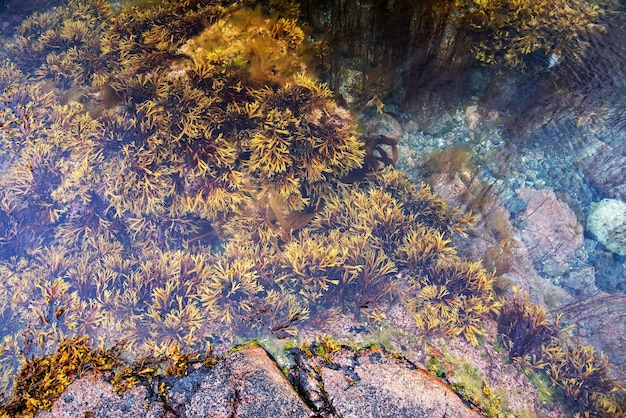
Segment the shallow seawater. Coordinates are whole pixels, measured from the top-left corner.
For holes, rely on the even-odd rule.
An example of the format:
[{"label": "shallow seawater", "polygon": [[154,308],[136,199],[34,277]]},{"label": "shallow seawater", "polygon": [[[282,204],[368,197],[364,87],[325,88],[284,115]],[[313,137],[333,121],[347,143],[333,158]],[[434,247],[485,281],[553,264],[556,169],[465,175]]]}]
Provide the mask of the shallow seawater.
[{"label": "shallow seawater", "polygon": [[[53,352],[61,339],[87,335],[94,346],[123,344],[125,357],[168,354],[177,350],[226,352],[232,345],[256,339],[279,354],[283,346],[330,336],[363,344],[381,343],[397,350],[418,352],[428,338],[459,337],[473,345],[500,344],[491,333],[519,288],[545,315],[546,325],[562,312],[572,340],[608,353],[619,379],[626,333],[626,209],[626,138],[624,14],[619,4],[555,1],[543,6],[519,6],[518,15],[533,17],[535,21],[511,18],[512,1],[486,2],[391,2],[384,9],[369,3],[350,7],[281,4],[253,8],[172,1],[154,9],[152,2],[121,3],[70,1],[67,5],[31,6],[4,1],[0,75],[0,388],[6,399],[22,361]],[[519,354],[538,354],[540,345],[517,348]],[[612,206],[604,212],[597,210],[606,199]]]}]

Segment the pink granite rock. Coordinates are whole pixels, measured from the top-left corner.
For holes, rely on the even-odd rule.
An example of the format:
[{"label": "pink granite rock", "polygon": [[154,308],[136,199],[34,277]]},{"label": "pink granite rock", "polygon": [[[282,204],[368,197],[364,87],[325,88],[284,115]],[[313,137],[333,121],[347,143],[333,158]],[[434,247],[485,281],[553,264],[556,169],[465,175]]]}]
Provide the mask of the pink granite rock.
[{"label": "pink granite rock", "polygon": [[534,264],[537,269],[549,275],[554,276],[561,274],[567,270],[567,264],[575,257],[575,253],[583,245],[583,229],[577,220],[576,215],[568,205],[558,200],[554,192],[548,189],[539,190],[527,189],[519,189],[515,191],[526,204],[526,208],[519,216],[525,220],[525,227],[520,229],[522,239],[528,249]]},{"label": "pink granite rock", "polygon": [[[298,350],[294,350],[297,366],[292,370],[291,377],[303,394],[320,410],[316,411],[322,416],[337,416],[345,418],[378,417],[377,418],[393,417],[468,418],[481,416],[464,404],[454,391],[436,377],[405,359],[401,358],[381,349],[356,351],[345,348],[324,359],[315,355],[308,357]],[[325,409],[319,409],[322,404]]]},{"label": "pink granite rock", "polygon": [[123,418],[146,417],[158,418],[181,417],[243,418],[352,417],[449,417],[470,418],[480,416],[464,404],[458,396],[439,379],[405,359],[381,349],[359,350],[344,348],[332,355],[332,360],[315,355],[307,357],[301,350],[291,350],[296,364],[290,371],[291,382],[283,374],[269,354],[260,346],[252,346],[229,354],[211,368],[203,366],[191,371],[184,377],[167,377],[162,381],[166,388],[165,396],[154,396],[146,386],[139,384],[121,395],[114,393],[111,385],[101,378],[83,378],[72,383],[54,404],[52,411],[38,413],[39,418],[91,417],[96,418],[118,417]]},{"label": "pink granite rock", "polygon": [[[259,346],[253,346],[230,354],[207,373],[193,394],[181,405],[171,405],[174,409],[180,411],[180,415],[190,418],[195,417],[211,417],[215,418],[240,417],[256,418],[267,417],[313,417],[313,413],[293,389],[290,383],[264,349]],[[171,392],[171,400],[181,394],[176,385]]]},{"label": "pink granite rock", "polygon": [[156,418],[175,417],[166,411],[162,403],[151,399],[150,395],[146,387],[139,385],[132,388],[121,395],[114,392],[112,385],[104,381],[101,377],[95,378],[86,377],[75,381],[67,387],[59,399],[55,402],[51,411],[42,411],[37,414],[37,418],[72,418],[81,417],[134,418]]}]

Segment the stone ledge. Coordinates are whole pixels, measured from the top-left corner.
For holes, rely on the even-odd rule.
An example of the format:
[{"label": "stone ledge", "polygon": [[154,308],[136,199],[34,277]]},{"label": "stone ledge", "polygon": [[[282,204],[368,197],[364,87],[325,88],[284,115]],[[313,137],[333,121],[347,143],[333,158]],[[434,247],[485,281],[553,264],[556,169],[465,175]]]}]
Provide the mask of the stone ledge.
[{"label": "stone ledge", "polygon": [[253,346],[230,353],[212,368],[202,367],[192,371],[185,377],[166,379],[167,390],[164,397],[153,397],[147,387],[138,385],[121,395],[115,393],[111,385],[101,378],[83,378],[72,383],[54,404],[52,411],[39,412],[39,418],[54,418],[82,416],[95,418],[114,417],[132,418],[137,417],[247,417],[251,418],[308,417],[479,417],[480,415],[466,406],[451,389],[435,377],[406,360],[381,349],[355,351],[346,347],[325,357],[295,349],[291,352],[295,362],[287,379],[270,355],[261,346]]}]

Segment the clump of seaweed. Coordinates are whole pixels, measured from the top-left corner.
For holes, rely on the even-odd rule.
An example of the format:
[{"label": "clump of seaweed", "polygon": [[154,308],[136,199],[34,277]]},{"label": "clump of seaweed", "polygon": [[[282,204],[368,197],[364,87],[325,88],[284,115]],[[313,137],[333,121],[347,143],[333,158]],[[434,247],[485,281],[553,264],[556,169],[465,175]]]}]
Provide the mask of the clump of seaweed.
[{"label": "clump of seaweed", "polygon": [[584,345],[569,336],[568,329],[561,326],[561,317],[557,315],[556,322],[552,322],[543,308],[531,302],[528,295],[524,295],[518,289],[514,289],[514,295],[505,301],[498,317],[498,330],[504,346],[517,364],[530,367],[546,374],[554,386],[560,388],[570,403],[586,416],[593,413],[599,416],[614,416],[625,413],[624,386],[611,376],[611,365],[606,355],[602,352],[598,353],[591,345]]},{"label": "clump of seaweed", "polygon": [[496,298],[493,289],[494,276],[486,271],[480,262],[469,262],[458,257],[454,248],[450,246],[450,240],[445,238],[441,233],[422,226],[410,232],[396,252],[407,272],[408,290],[403,297],[405,304],[414,317],[417,326],[425,332],[437,332],[449,335],[463,335],[473,346],[478,344],[477,336],[485,335],[482,324],[485,315],[498,312],[501,304]]},{"label": "clump of seaweed", "polygon": [[66,7],[60,7],[48,12],[35,13],[20,25],[14,43],[8,46],[12,55],[21,69],[43,80],[50,80],[58,87],[68,91],[73,88],[80,88],[81,84],[88,82],[97,70],[107,69],[106,55],[101,54],[101,39],[108,29],[109,19],[113,16],[110,4],[103,0],[93,2],[70,1]]},{"label": "clump of seaweed", "polygon": [[73,380],[84,376],[88,373],[101,373],[110,371],[121,364],[120,355],[120,347],[116,346],[108,350],[91,348],[87,337],[64,339],[60,342],[55,353],[29,360],[22,368],[16,378],[15,391],[8,403],[3,408],[5,413],[15,416],[23,414],[32,414],[41,409],[50,409],[53,403]]},{"label": "clump of seaweed", "polygon": [[405,212],[412,213],[416,218],[417,222],[430,226],[446,235],[457,233],[464,237],[473,229],[476,219],[475,215],[468,211],[456,206],[451,206],[441,197],[433,193],[431,187],[423,183],[419,187],[411,182],[404,174],[396,170],[386,170],[378,175],[372,175],[367,179],[389,193],[402,204]]},{"label": "clump of seaweed", "polygon": [[310,310],[298,296],[297,294],[286,290],[269,290],[258,310],[258,320],[270,329],[271,334],[278,338],[296,337],[298,333],[298,325],[310,318]]},{"label": "clump of seaweed", "polygon": [[601,416],[617,416],[625,413],[624,390],[622,385],[610,376],[610,364],[606,355],[602,352],[598,353],[591,345],[584,345],[577,341],[569,341],[554,337],[549,343],[542,346],[542,354],[541,359],[533,363],[534,367],[544,369],[554,385],[560,388],[568,399],[579,408],[582,413],[588,414],[593,411]]},{"label": "clump of seaweed", "polygon": [[[355,187],[342,186],[339,193],[330,195],[319,210],[311,214],[310,222],[288,235],[281,234],[252,212],[226,223],[224,229],[230,241],[225,250],[226,255],[255,260],[249,267],[249,275],[262,284],[267,295],[259,316],[262,322],[270,322],[275,330],[277,325],[276,319],[267,319],[266,313],[284,312],[278,328],[288,333],[294,331],[290,323],[304,319],[304,314],[289,314],[273,295],[282,294],[291,301],[289,311],[305,312],[312,317],[323,315],[324,310],[334,307],[357,316],[384,318],[385,313],[376,309],[385,301],[400,300],[414,315],[420,332],[436,332],[462,334],[474,343],[482,331],[481,318],[499,308],[492,287],[493,278],[480,264],[462,260],[451,245],[451,237],[469,228],[472,217],[455,208],[448,208],[444,201],[434,196],[426,186],[417,189],[401,173],[389,168],[370,175]],[[225,296],[248,288],[240,283],[232,284],[223,273],[219,285],[233,290]],[[249,244],[243,237],[257,237],[264,245]],[[247,298],[239,298],[238,308],[248,306]],[[439,286],[441,291],[429,296],[425,296]],[[226,272],[236,273],[234,268],[221,268]]]},{"label": "clump of seaweed", "polygon": [[301,226],[296,220],[298,213],[314,210],[329,193],[329,187],[352,170],[361,166],[363,154],[362,143],[356,139],[354,126],[347,112],[336,106],[327,87],[316,82],[307,74],[302,52],[303,34],[293,21],[263,17],[256,11],[241,9],[235,11],[187,43],[180,51],[193,57],[193,65],[189,73],[191,78],[198,81],[204,90],[217,88],[220,102],[215,102],[213,107],[226,110],[219,115],[224,121],[224,127],[233,127],[232,137],[239,140],[238,146],[241,150],[235,164],[258,181],[261,187],[253,192],[257,201],[269,208],[271,219],[287,233]]},{"label": "clump of seaweed", "polygon": [[[0,250],[7,256],[12,255],[13,249],[18,252],[27,248],[30,244],[39,240],[44,229],[57,222],[63,209],[49,194],[59,182],[59,168],[56,161],[57,154],[56,148],[51,145],[50,133],[47,128],[50,123],[53,112],[54,100],[50,94],[44,93],[39,85],[30,81],[12,63],[4,63],[0,68],[0,100],[2,107],[0,114],[0,144],[3,148],[0,152],[0,166],[4,173],[0,182],[0,211],[3,221],[0,227]],[[27,229],[23,228],[24,223],[31,226]]]},{"label": "clump of seaweed", "polygon": [[[497,312],[499,306],[492,288],[493,279],[479,263],[471,263],[459,258],[451,244],[451,233],[462,233],[469,225],[471,217],[464,215],[456,208],[448,209],[443,201],[433,196],[425,185],[419,190],[395,170],[390,169],[370,175],[371,183],[365,183],[362,190],[350,190],[335,199],[329,200],[311,222],[312,233],[304,230],[292,241],[286,244],[283,254],[290,262],[290,266],[296,274],[294,285],[313,299],[339,296],[342,304],[352,300],[357,310],[370,307],[383,297],[398,298],[415,317],[416,325],[424,332],[436,331],[444,333],[463,334],[470,342],[477,344],[476,336],[482,333],[481,318],[491,312]],[[395,275],[399,270],[405,285],[398,284]],[[339,247],[328,247],[339,241]],[[317,272],[310,271],[311,266],[316,266]],[[306,257],[320,257],[314,261]]]},{"label": "clump of seaweed", "polygon": [[470,7],[465,4],[466,11],[459,14],[464,19],[468,19],[470,24],[479,35],[480,42],[475,47],[474,52],[477,59],[488,64],[500,63],[512,67],[524,68],[527,64],[529,56],[542,54],[548,66],[553,66],[560,60],[576,63],[582,60],[586,52],[591,49],[591,40],[593,36],[604,33],[605,28],[601,22],[601,17],[605,12],[601,6],[594,2],[575,2],[568,0],[556,0],[539,4],[507,0],[488,0],[476,2]]},{"label": "clump of seaweed", "polygon": [[199,288],[198,295],[205,317],[230,324],[235,320],[242,320],[241,316],[250,315],[258,304],[264,288],[259,282],[254,263],[248,259],[233,259],[225,256],[218,257],[210,267],[208,273]]},{"label": "clump of seaweed", "polygon": [[15,155],[30,141],[34,141],[42,137],[43,129],[47,123],[50,123],[49,108],[53,102],[52,94],[44,92],[40,85],[31,81],[11,62],[4,62],[0,67],[0,102],[2,106],[2,112],[0,112],[0,139],[3,145],[1,153],[4,159]]},{"label": "clump of seaweed", "polygon": [[254,92],[258,102],[268,104],[259,109],[259,117],[262,129],[254,132],[249,142],[250,157],[247,164],[252,172],[265,186],[260,192],[260,197],[265,198],[275,207],[281,209],[281,213],[274,213],[278,217],[285,216],[294,211],[301,211],[307,207],[316,207],[327,194],[333,179],[341,179],[353,169],[361,166],[364,153],[361,144],[354,135],[354,128],[346,111],[338,108],[330,98],[330,90],[301,74],[277,91],[268,88]]},{"label": "clump of seaweed", "polygon": [[50,410],[54,402],[73,381],[88,376],[102,376],[111,383],[116,392],[121,393],[138,384],[147,384],[156,397],[163,396],[166,386],[163,379],[169,376],[181,376],[185,374],[192,363],[201,363],[209,367],[215,364],[216,359],[212,354],[210,347],[201,354],[183,349],[177,343],[170,343],[152,355],[143,355],[130,362],[122,359],[123,344],[116,344],[109,349],[93,348],[87,336],[62,339],[53,353],[40,357],[32,358],[25,363],[16,377],[15,390],[8,402],[0,408],[0,416],[33,416],[38,410]]},{"label": "clump of seaweed", "polygon": [[513,296],[507,298],[501,309],[498,319],[498,331],[503,344],[512,358],[521,361],[527,356],[539,354],[542,346],[547,343],[560,332],[558,324],[552,324],[545,309],[538,305],[531,302],[529,294],[523,294],[519,289],[513,288]]}]

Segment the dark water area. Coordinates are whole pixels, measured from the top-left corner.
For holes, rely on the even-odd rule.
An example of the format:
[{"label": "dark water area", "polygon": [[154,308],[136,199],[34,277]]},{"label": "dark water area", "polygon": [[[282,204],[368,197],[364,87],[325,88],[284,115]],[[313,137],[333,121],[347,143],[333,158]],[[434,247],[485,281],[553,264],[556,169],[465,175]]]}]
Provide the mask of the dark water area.
[{"label": "dark water area", "polygon": [[[493,346],[518,363],[543,371],[579,411],[617,411],[625,404],[619,381],[624,379],[626,320],[626,18],[623,3],[558,0],[531,3],[511,0],[437,1],[212,2],[34,2],[0,1],[0,174],[0,401],[9,399],[12,382],[23,361],[54,352],[61,340],[86,335],[93,346],[124,345],[123,356],[131,361],[138,355],[166,356],[183,351],[227,351],[232,345],[258,339],[279,355],[283,347],[329,335],[363,344],[380,343],[418,356],[435,338],[456,338],[471,346]],[[580,392],[567,385],[568,376],[583,382]],[[606,397],[610,385],[617,389],[616,398]]]}]

